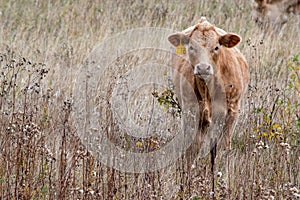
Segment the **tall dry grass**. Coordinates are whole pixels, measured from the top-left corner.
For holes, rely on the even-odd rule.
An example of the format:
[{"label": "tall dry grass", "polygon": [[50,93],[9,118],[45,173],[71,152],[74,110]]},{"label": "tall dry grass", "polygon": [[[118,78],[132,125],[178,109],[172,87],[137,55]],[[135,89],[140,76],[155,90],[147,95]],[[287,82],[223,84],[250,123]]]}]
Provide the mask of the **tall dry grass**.
[{"label": "tall dry grass", "polygon": [[0,199],[190,199],[209,199],[211,186],[209,158],[197,160],[191,174],[191,182],[187,185],[187,174],[181,159],[172,167],[151,173],[143,174],[135,174],[123,173],[105,166],[89,153],[78,138],[75,121],[72,117],[72,88],[78,72],[88,54],[96,44],[113,35],[129,29],[141,27],[162,27],[177,30],[181,30],[194,24],[202,16],[206,16],[209,21],[227,31],[236,33],[242,36],[243,40],[239,47],[249,62],[251,79],[248,92],[243,103],[238,125],[232,140],[232,149],[228,155],[223,151],[218,155],[216,170],[218,175],[215,195],[216,199],[300,199],[299,102],[299,62],[300,45],[299,22],[296,16],[291,16],[287,24],[279,31],[272,31],[272,27],[258,27],[250,18],[251,6],[249,2],[241,0],[187,1],[67,1],[28,1],[22,0],[16,1],[0,0],[0,7],[0,132]]}]

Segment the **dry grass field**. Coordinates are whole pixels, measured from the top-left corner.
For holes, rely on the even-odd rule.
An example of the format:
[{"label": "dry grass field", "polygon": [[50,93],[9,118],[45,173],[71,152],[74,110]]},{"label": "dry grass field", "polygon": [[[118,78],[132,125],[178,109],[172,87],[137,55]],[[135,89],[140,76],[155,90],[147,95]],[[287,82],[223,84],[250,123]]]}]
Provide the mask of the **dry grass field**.
[{"label": "dry grass field", "polygon": [[[196,23],[204,15],[210,22],[227,31],[239,34],[244,40],[237,46],[245,56],[250,66],[250,83],[232,140],[232,149],[228,153],[220,151],[216,159],[215,199],[300,199],[300,22],[298,17],[291,15],[289,21],[279,30],[269,26],[258,26],[251,18],[251,2],[242,0],[211,0],[163,1],[137,0],[121,1],[62,0],[58,1],[20,0],[14,1],[0,0],[0,199],[194,199],[211,199],[211,180],[209,156],[196,160],[189,176],[181,158],[176,163],[156,171],[137,174],[119,171],[104,164],[84,146],[77,136],[81,134],[76,125],[76,115],[74,107],[74,85],[87,57],[94,47],[106,39],[126,30],[144,27],[155,27],[171,29],[175,31],[182,30]],[[146,148],[143,142],[129,142],[125,144],[127,149],[141,151]],[[132,59],[123,56],[113,64],[133,63]],[[112,140],[121,144],[124,140],[111,133]],[[101,80],[104,85],[110,85],[111,78]],[[168,130],[176,129],[174,123],[170,123]],[[157,149],[162,144],[158,138],[155,144]],[[111,115],[107,114],[107,120],[111,119]],[[156,100],[150,93],[149,98]]]}]

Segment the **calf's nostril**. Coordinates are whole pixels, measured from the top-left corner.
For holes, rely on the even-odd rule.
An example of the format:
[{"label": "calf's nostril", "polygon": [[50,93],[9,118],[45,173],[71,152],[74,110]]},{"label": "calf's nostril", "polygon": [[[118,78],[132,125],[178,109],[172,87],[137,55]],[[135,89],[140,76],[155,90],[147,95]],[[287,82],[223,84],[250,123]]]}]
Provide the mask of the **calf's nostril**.
[{"label": "calf's nostril", "polygon": [[207,66],[206,64],[198,64],[197,63],[196,68],[200,70],[204,70],[208,67]]},{"label": "calf's nostril", "polygon": [[212,74],[213,70],[211,65],[204,63],[197,63],[199,64],[195,65],[195,69],[194,73],[197,74],[204,74],[202,75],[208,74]]}]

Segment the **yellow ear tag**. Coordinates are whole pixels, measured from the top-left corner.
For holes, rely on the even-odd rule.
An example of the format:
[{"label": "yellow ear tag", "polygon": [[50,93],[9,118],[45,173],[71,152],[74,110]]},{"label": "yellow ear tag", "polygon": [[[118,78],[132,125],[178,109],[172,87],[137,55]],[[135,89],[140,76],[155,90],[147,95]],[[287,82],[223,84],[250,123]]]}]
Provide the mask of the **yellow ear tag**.
[{"label": "yellow ear tag", "polygon": [[176,48],[176,54],[181,55],[186,54],[186,50],[184,46],[181,44],[181,40],[180,39],[180,43]]}]

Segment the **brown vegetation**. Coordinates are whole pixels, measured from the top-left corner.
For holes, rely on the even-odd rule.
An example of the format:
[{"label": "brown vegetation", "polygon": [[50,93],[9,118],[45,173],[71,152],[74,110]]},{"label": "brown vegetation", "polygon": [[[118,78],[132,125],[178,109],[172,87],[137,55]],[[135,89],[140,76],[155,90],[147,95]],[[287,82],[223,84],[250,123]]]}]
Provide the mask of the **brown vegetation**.
[{"label": "brown vegetation", "polygon": [[[299,121],[299,30],[297,18],[293,15],[286,23],[286,28],[277,33],[267,28],[259,29],[251,19],[251,5],[245,0],[183,1],[98,1],[14,1],[2,0],[0,6],[0,179],[0,199],[190,199],[209,199],[211,184],[209,163],[206,157],[196,161],[191,173],[191,182],[187,186],[186,175],[186,167],[181,159],[173,165],[155,172],[142,174],[124,173],[107,167],[85,149],[77,137],[76,121],[74,120],[72,87],[87,55],[95,45],[110,36],[129,29],[148,26],[161,27],[177,30],[181,30],[197,22],[201,16],[206,16],[208,20],[225,30],[239,34],[244,38],[239,47],[249,63],[250,69],[250,77],[249,90],[244,101],[232,141],[232,150],[228,156],[230,160],[230,175],[226,170],[227,155],[220,154],[216,157],[216,170],[218,175],[215,194],[216,199],[299,199],[300,180]],[[144,152],[148,146],[142,141],[138,143],[126,143],[128,148],[135,148]],[[136,63],[125,56],[111,64],[120,65],[124,62],[130,66]],[[157,96],[172,95],[172,92],[166,92]],[[125,141],[120,137],[119,142]]]}]

